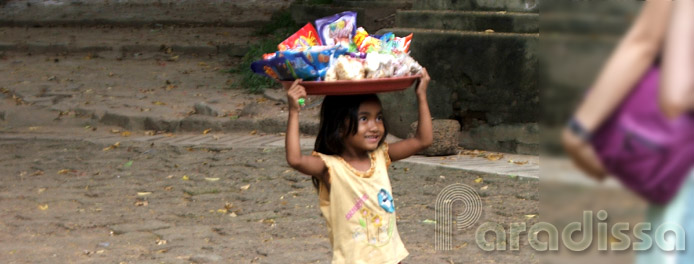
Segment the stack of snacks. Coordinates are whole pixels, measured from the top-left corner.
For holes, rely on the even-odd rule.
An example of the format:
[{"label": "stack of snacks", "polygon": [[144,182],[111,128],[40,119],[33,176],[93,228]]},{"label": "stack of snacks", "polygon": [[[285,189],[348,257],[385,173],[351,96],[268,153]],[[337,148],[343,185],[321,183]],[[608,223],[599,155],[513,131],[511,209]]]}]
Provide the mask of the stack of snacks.
[{"label": "stack of snacks", "polygon": [[408,55],[412,34],[402,38],[396,36],[392,33],[387,33],[381,36],[369,35],[363,27],[356,28],[356,13],[348,11],[316,20],[316,29],[309,23],[278,45],[278,52],[265,54],[262,60],[254,62],[251,67],[254,72],[282,81],[289,81],[297,79],[325,81],[375,79],[416,75],[421,71],[421,66]]}]

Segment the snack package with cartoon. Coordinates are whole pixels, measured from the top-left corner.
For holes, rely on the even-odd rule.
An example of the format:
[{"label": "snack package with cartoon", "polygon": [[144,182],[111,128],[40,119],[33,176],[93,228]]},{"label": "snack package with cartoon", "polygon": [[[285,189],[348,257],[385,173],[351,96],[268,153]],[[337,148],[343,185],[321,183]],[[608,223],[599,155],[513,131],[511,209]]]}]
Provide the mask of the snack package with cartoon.
[{"label": "snack package with cartoon", "polygon": [[357,12],[346,11],[341,13],[318,19],[315,22],[320,37],[323,44],[328,46],[337,45],[342,45],[345,47],[349,47],[356,32]]},{"label": "snack package with cartoon", "polygon": [[251,68],[253,72],[259,74],[267,76],[274,79],[282,81],[289,80],[294,80],[297,78],[292,69],[288,65],[287,59],[285,57],[276,55],[276,56],[268,60],[262,60],[251,63]]},{"label": "snack package with cartoon", "polygon": [[313,46],[318,46],[322,45],[321,39],[318,35],[317,31],[311,23],[308,23],[292,35],[279,44],[278,45],[278,51],[283,51],[292,49],[297,50],[305,50]]}]

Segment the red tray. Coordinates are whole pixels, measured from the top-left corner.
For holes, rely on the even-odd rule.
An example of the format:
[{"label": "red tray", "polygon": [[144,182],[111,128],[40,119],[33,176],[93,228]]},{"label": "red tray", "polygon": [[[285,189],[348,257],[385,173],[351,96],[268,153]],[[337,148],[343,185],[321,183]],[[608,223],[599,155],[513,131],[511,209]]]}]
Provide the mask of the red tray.
[{"label": "red tray", "polygon": [[[422,75],[413,75],[415,76],[397,77],[373,79],[353,80],[329,81],[303,81],[298,84],[304,86],[308,95],[349,95],[360,94],[379,93],[397,91],[403,90],[411,86]],[[283,81],[281,82],[285,89],[289,88],[294,81]]]}]

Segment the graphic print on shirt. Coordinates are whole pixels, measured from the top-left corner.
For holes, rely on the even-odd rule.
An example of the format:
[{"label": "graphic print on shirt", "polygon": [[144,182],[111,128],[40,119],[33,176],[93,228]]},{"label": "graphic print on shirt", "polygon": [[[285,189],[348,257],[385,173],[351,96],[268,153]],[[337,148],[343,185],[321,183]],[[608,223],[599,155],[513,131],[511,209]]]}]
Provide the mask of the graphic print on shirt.
[{"label": "graphic print on shirt", "polygon": [[[367,243],[369,246],[380,247],[387,245],[392,238],[395,226],[395,219],[394,214],[390,213],[383,214],[381,213],[370,210],[365,204],[368,199],[368,195],[364,194],[360,198],[356,199],[355,204],[349,212],[345,216],[347,220],[356,221],[360,224],[352,230],[352,236],[355,241]],[[390,197],[385,190],[380,190],[385,193],[383,194],[385,198]],[[388,204],[392,205],[392,196]],[[379,205],[383,199],[379,198]],[[378,196],[382,195],[379,191]]]},{"label": "graphic print on shirt", "polygon": [[389,213],[393,213],[395,210],[393,199],[389,192],[384,189],[381,189],[377,195],[379,204],[385,211]]}]

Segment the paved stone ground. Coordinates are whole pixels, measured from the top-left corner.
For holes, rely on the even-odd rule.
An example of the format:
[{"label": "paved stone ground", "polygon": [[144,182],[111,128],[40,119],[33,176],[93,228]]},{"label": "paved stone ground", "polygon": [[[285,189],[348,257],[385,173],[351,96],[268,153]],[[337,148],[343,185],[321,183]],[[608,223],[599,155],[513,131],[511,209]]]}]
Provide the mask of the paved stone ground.
[{"label": "paved stone ground", "polygon": [[[8,263],[278,263],[328,263],[330,250],[323,221],[316,206],[317,198],[308,178],[287,167],[278,135],[182,134],[126,137],[112,133],[116,127],[99,126],[97,130],[73,127],[28,127],[0,134],[0,174],[4,176],[0,188],[0,257]],[[411,254],[406,263],[479,263],[539,262],[532,251],[488,253],[476,247],[472,228],[454,235],[455,249],[448,252],[434,251],[434,225],[426,221],[434,218],[434,202],[439,191],[452,183],[465,183],[478,190],[484,206],[481,221],[537,223],[539,211],[538,180],[468,172],[462,170],[395,161],[389,169],[399,210],[399,229]],[[303,142],[309,147],[311,137]]]}]

